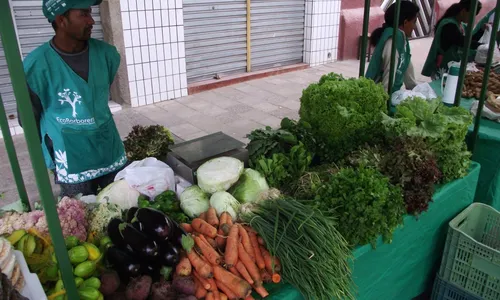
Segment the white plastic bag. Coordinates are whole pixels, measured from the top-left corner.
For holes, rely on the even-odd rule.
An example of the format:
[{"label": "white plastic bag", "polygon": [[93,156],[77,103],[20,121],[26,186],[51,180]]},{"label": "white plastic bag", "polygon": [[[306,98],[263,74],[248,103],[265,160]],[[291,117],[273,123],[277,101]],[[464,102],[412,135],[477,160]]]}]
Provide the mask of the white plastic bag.
[{"label": "white plastic bag", "polygon": [[482,36],[478,42],[482,44],[489,44],[491,36],[492,29],[492,25],[490,24],[486,24],[486,27]]},{"label": "white plastic bag", "polygon": [[[491,110],[485,105],[483,106],[482,117],[498,122],[500,122],[500,114],[495,112]],[[473,115],[476,116],[477,114],[477,112],[479,101],[475,100],[473,103],[470,110]]]},{"label": "white plastic bag", "polygon": [[175,175],[175,179],[176,185],[175,190],[178,198],[180,198],[180,196],[184,190],[192,185],[191,183],[182,177]]},{"label": "white plastic bag", "polygon": [[147,158],[140,161],[136,161],[132,163],[116,175],[115,180],[116,181],[123,179],[133,188],[139,192],[153,199],[158,195],[167,190],[175,191],[175,184],[176,184],[173,170],[166,164],[154,158]]},{"label": "white plastic bag", "polygon": [[[479,46],[476,53],[475,62],[479,64],[486,64],[489,48],[489,44],[484,44]],[[497,47],[493,47],[494,51],[492,63],[495,63],[500,61],[500,51]]]},{"label": "white plastic bag", "polygon": [[416,97],[418,97],[429,100],[437,98],[436,94],[432,88],[428,83],[423,83],[418,85],[412,90],[402,90],[394,92],[391,97],[391,101],[394,106],[399,104],[403,101],[409,98]]}]

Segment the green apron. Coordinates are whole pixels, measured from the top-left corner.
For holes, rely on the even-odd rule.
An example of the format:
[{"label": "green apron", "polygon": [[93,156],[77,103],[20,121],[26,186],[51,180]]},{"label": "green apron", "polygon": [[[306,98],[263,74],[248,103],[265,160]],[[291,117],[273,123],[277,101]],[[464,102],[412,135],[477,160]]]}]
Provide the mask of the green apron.
[{"label": "green apron", "polygon": [[[395,77],[393,86],[391,90],[393,92],[400,90],[404,82],[404,75],[407,70],[411,60],[410,46],[408,40],[403,32],[399,30],[398,32],[399,36],[396,40],[396,48],[399,55]],[[384,48],[386,43],[393,35],[393,28],[389,27],[384,30],[384,31],[375,49],[369,64],[365,77],[373,80],[378,83],[382,81],[383,72],[382,65],[383,57],[382,57]]]},{"label": "green apron", "polygon": [[51,169],[55,169],[58,181],[65,183],[79,183],[88,181],[105,175],[121,168],[127,161],[123,145],[108,105],[109,92],[110,86],[113,81],[120,63],[120,57],[115,47],[94,39],[89,39],[89,76],[87,82],[78,75],[71,69],[47,42],[28,55],[24,61],[24,68],[29,86],[40,98],[43,110],[40,123],[41,137],[47,136],[53,141],[54,160],[45,143],[45,138],[42,138],[42,147],[46,164]]},{"label": "green apron", "polygon": [[[462,57],[462,49],[456,45],[452,45],[445,53],[441,48],[440,42],[441,32],[443,27],[448,24],[455,24],[459,28],[462,33],[464,33],[464,26],[458,22],[455,18],[448,18],[442,20],[438,27],[422,71],[422,75],[429,77],[435,76],[439,78],[448,71],[448,63],[452,61],[460,62]],[[469,53],[470,53],[469,57],[473,59],[476,53],[476,50],[469,49]]]}]

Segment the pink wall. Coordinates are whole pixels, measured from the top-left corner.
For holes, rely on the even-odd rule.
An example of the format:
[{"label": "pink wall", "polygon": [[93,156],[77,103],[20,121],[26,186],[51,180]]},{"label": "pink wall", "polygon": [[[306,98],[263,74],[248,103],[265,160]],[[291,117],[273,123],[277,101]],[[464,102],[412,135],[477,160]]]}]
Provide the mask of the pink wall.
[{"label": "pink wall", "polygon": [[[358,49],[359,37],[362,33],[362,29],[364,8],[364,0],[342,0],[339,35],[339,45],[338,60],[358,59]],[[380,7],[381,1],[376,0],[372,0],[370,15],[369,32],[371,32],[375,29],[383,24],[384,20],[384,12]],[[458,2],[460,0],[436,0],[435,10],[436,12],[436,21],[443,15],[447,8],[453,4]],[[478,20],[495,7],[496,0],[480,0],[484,6],[477,18]]]}]

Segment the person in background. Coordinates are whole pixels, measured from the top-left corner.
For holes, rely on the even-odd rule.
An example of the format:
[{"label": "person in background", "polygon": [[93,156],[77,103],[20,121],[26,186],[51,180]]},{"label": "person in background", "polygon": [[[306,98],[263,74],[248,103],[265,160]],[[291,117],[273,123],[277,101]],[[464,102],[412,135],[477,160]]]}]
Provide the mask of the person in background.
[{"label": "person in background", "polygon": [[24,60],[24,69],[33,109],[41,140],[42,148],[46,164],[55,173],[55,180],[61,187],[61,196],[73,197],[79,194],[87,195],[96,194],[99,187],[103,188],[114,181],[115,174],[127,164],[125,150],[108,105],[110,87],[116,75],[120,62],[120,56],[115,47],[103,42],[91,38],[94,21],[91,15],[91,6],[100,4],[103,0],[43,0],[43,13],[55,31],[54,37],[30,53]]},{"label": "person in background", "polygon": [[[462,49],[465,44],[465,32],[466,22],[468,22],[470,14],[471,0],[463,0],[450,6],[441,19],[437,23],[435,27],[435,36],[421,74],[432,78],[433,80],[440,79],[443,74],[447,72],[448,68],[448,63],[453,61],[460,62],[462,55]],[[483,36],[485,25],[484,23],[481,28],[474,32],[470,48],[471,50],[475,50],[481,45],[478,41]],[[473,60],[477,51],[470,51],[469,60]],[[479,0],[476,15],[480,12],[482,5]]]},{"label": "person in background", "polygon": [[[398,22],[398,37],[396,40],[396,46],[397,52],[395,57],[396,63],[393,86],[391,90],[393,92],[400,90],[404,84],[407,89],[413,89],[416,85],[414,70],[411,60],[410,46],[408,39],[411,35],[416,25],[417,16],[419,12],[419,7],[410,1],[401,1],[400,14]],[[374,52],[366,73],[365,77],[372,79],[378,83],[382,83],[385,89],[388,90],[392,48],[393,24],[395,17],[396,9],[396,5],[392,4],[385,13],[384,18],[385,22],[383,26],[375,30],[371,35],[370,42],[375,48]]]},{"label": "person in background", "polygon": [[[495,9],[493,9],[485,15],[477,24],[474,29],[473,34],[475,34],[484,28],[486,24],[493,25],[495,16]],[[497,45],[500,45],[500,24],[499,26],[495,32]]]}]

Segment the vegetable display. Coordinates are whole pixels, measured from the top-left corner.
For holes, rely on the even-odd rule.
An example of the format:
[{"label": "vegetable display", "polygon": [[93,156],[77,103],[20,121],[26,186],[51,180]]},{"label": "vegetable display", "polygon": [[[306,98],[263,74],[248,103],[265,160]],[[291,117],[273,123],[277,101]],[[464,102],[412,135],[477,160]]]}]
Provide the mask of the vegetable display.
[{"label": "vegetable display", "polygon": [[188,216],[183,212],[180,205],[180,201],[177,199],[177,195],[174,191],[168,190],[158,195],[153,201],[149,200],[146,196],[142,195],[139,197],[138,204],[138,208],[150,207],[159,210],[169,216],[169,218],[179,223],[185,222],[188,220]]}]

